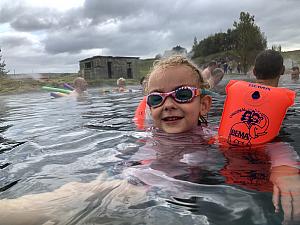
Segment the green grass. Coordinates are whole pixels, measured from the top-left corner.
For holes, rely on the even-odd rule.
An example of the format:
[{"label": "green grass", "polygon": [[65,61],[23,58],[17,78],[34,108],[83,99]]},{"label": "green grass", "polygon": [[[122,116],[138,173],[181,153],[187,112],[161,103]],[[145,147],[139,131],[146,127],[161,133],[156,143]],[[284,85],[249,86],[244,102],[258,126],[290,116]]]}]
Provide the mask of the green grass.
[{"label": "green grass", "polygon": [[140,79],[148,74],[153,65],[153,62],[156,60],[152,58],[150,59],[141,59],[138,63],[139,76],[137,77]]},{"label": "green grass", "polygon": [[[62,76],[46,79],[41,79],[37,80],[31,79],[11,79],[7,77],[0,77],[0,95],[9,94],[17,94],[21,93],[37,91],[41,91],[42,86],[47,86],[54,87],[63,88],[63,84],[66,83],[72,84],[74,79],[79,76],[76,74],[70,74],[66,75],[60,75]],[[89,87],[116,86],[117,79],[101,79],[97,80],[89,81],[88,82]],[[126,79],[126,85],[139,85],[140,79]]]},{"label": "green grass", "polygon": [[196,63],[198,65],[203,65],[208,63],[212,60],[221,59],[225,59],[227,57],[234,58],[232,59],[237,59],[236,55],[231,51],[227,51],[229,52],[223,52],[212,54],[208,56],[204,57],[197,57],[192,59],[194,63]]},{"label": "green grass", "polygon": [[25,79],[12,79],[6,76],[0,78],[0,94],[6,94],[21,93],[35,91],[40,91],[42,86],[61,87],[63,86],[63,83],[72,83],[74,79],[79,75],[76,74],[70,74],[66,75],[63,75],[59,77],[47,79],[39,79],[37,80],[29,78]]},{"label": "green grass", "polygon": [[[231,58],[236,60],[237,62],[238,58],[237,58],[234,53],[230,52],[220,52],[222,53],[218,53],[210,55],[206,57],[201,57],[193,58],[192,60],[199,66],[204,65],[211,61],[212,60],[220,59],[224,59],[229,56]],[[292,60],[292,64],[291,61],[284,62],[286,63],[284,64],[289,64],[291,65],[286,65],[286,71],[290,70],[292,66],[291,64],[295,65],[300,66],[300,50],[293,50],[295,51],[291,51],[281,52],[281,53],[285,61],[286,60]],[[236,65],[237,64],[234,64],[234,68]]]}]

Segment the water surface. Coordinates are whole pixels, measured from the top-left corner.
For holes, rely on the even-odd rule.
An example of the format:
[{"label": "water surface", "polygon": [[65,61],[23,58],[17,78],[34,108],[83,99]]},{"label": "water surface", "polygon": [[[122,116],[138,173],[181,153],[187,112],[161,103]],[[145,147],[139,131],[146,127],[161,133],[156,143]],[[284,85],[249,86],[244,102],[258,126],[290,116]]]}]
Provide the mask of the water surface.
[{"label": "water surface", "polygon": [[[89,97],[77,100],[64,98],[51,99],[47,92],[0,96],[0,199],[14,199],[25,195],[51,192],[71,182],[79,182],[73,188],[78,190],[64,198],[47,199],[39,206],[41,210],[47,210],[53,214],[47,218],[40,218],[33,224],[42,224],[49,219],[57,224],[244,224],[281,224],[283,213],[275,213],[272,201],[272,186],[268,180],[270,164],[267,151],[254,151],[238,150],[233,153],[224,152],[217,145],[208,145],[201,137],[203,130],[195,131],[195,135],[168,137],[159,134],[152,136],[149,132],[137,130],[132,120],[134,111],[142,97],[140,87],[131,87],[134,92],[101,94],[98,89],[89,89]],[[299,155],[300,143],[299,116],[299,83],[292,83],[286,75],[281,81],[281,85],[297,92],[296,104],[289,109],[279,135],[274,142],[267,145],[265,149],[286,149]],[[224,92],[219,88],[220,95],[214,97],[212,109],[208,116],[209,131],[218,125],[223,108]],[[228,83],[228,78],[221,82],[221,87]],[[65,205],[63,209],[57,206]]]}]

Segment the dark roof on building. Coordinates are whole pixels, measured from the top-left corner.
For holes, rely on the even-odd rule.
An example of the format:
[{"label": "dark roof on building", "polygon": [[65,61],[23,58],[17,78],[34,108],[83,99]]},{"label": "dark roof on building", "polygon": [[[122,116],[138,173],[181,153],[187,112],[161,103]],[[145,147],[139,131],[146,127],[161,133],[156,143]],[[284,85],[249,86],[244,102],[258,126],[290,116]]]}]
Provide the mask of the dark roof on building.
[{"label": "dark roof on building", "polygon": [[87,58],[79,61],[79,62],[90,61],[97,58],[105,58],[120,59],[139,59],[139,57],[133,57],[117,56],[92,56],[94,57]]}]

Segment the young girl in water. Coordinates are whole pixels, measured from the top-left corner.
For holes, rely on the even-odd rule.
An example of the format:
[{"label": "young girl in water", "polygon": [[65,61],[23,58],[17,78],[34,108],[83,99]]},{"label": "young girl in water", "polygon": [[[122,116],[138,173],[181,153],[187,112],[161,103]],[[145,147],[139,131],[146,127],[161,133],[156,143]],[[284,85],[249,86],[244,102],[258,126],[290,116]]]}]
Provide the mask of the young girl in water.
[{"label": "young girl in water", "polygon": [[209,86],[204,81],[198,68],[190,61],[188,59],[181,56],[175,56],[157,62],[154,66],[152,72],[148,75],[146,83],[147,103],[150,109],[151,116],[153,120],[154,126],[156,128],[167,133],[180,133],[190,131],[202,123],[206,123],[205,117],[210,109],[212,101],[211,96],[207,95],[204,95],[204,89]]}]

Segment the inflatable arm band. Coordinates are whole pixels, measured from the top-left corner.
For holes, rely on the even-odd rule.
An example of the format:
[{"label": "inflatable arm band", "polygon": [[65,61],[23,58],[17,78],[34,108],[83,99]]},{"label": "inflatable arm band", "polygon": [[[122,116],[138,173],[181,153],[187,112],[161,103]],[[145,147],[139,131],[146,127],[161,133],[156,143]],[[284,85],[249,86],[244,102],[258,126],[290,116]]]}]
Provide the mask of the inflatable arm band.
[{"label": "inflatable arm band", "polygon": [[64,89],[60,88],[57,88],[45,86],[43,86],[42,89],[45,90],[49,91],[58,92],[62,93],[69,94],[73,91]]},{"label": "inflatable arm band", "polygon": [[296,95],[295,92],[285,88],[272,87],[259,84],[242,81],[231,80],[226,87],[226,91],[227,95],[225,100],[224,107],[218,132],[220,142],[226,142],[231,145],[244,146],[248,146],[265,143],[270,141],[278,135],[281,125],[287,110],[293,104]]},{"label": "inflatable arm band", "polygon": [[145,121],[146,114],[147,98],[148,97],[144,96],[143,100],[141,100],[137,108],[136,107],[135,115],[133,121],[134,121],[137,128],[137,129],[142,130],[144,129]]}]

